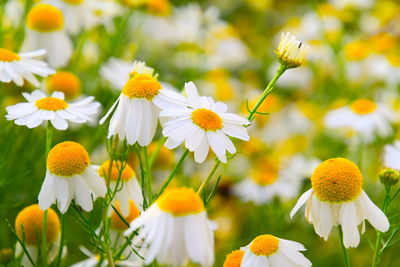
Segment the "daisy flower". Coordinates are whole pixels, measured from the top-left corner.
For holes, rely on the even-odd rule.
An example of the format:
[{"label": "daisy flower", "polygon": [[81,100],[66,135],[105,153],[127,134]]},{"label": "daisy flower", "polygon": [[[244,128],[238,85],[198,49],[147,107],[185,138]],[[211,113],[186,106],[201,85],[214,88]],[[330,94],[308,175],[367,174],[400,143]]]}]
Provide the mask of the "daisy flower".
[{"label": "daisy flower", "polygon": [[234,137],[248,142],[249,138],[245,125],[249,124],[249,121],[235,114],[227,112],[227,106],[220,102],[215,102],[211,97],[199,96],[196,87],[193,82],[185,83],[185,88],[188,99],[187,105],[178,105],[168,108],[164,108],[160,115],[162,117],[173,117],[163,125],[163,135],[168,137],[165,147],[172,149],[185,142],[185,147],[194,153],[195,161],[201,163],[206,159],[210,146],[220,161],[226,163],[226,151],[232,154],[236,152],[236,149],[229,137]]},{"label": "daisy flower", "polygon": [[156,201],[152,206],[130,224],[130,229],[124,233],[128,235],[137,230],[139,235],[133,237],[132,242],[134,247],[141,247],[138,251],[139,255],[143,256],[145,260],[145,265],[152,263],[156,259],[158,263],[176,266],[182,266],[188,260],[203,266],[212,266],[214,259],[214,242],[212,224],[208,221],[206,212],[202,200],[192,189],[186,188],[174,188],[172,189],[167,189]]},{"label": "daisy flower", "polygon": [[[38,250],[41,246],[42,242],[41,238],[42,236],[44,211],[36,204],[24,208],[18,214],[15,221],[15,231],[17,235],[24,243],[31,258],[35,260],[38,256],[39,251]],[[60,235],[60,223],[58,215],[53,209],[49,208],[47,211],[46,234],[47,247],[48,251],[48,263],[54,260],[55,256],[57,255]],[[22,262],[23,266],[32,266],[27,256],[25,254],[22,258]],[[17,255],[23,252],[22,246],[18,245],[17,248]]]},{"label": "daisy flower", "polygon": [[244,251],[242,250],[236,250],[227,255],[223,265],[223,267],[240,267],[244,255]]},{"label": "daisy flower", "polygon": [[27,14],[27,30],[22,49],[23,51],[27,51],[36,49],[45,48],[47,52],[46,56],[50,66],[57,68],[67,65],[73,50],[72,42],[71,41],[64,31],[64,18],[62,12],[57,8],[49,4],[44,3],[40,3],[33,6]]},{"label": "daisy flower", "polygon": [[308,267],[312,265],[311,262],[299,251],[306,251],[305,247],[300,243],[289,240],[282,239],[268,234],[258,236],[247,246],[241,248],[244,252],[240,267],[267,267],[265,266],[273,267],[299,267],[297,266]]},{"label": "daisy flower", "polygon": [[63,92],[66,98],[69,99],[73,99],[80,95],[81,91],[81,82],[78,76],[73,73],[65,71],[59,71],[52,75],[46,79],[46,85],[45,85],[47,92],[52,93],[56,91]]},{"label": "daisy flower", "polygon": [[388,167],[396,170],[400,170],[400,141],[398,140],[397,140],[393,143],[395,144],[387,145],[384,147],[383,164],[386,167]]},{"label": "daisy flower", "polygon": [[334,110],[328,113],[325,118],[325,123],[327,127],[334,129],[339,129],[348,128],[354,130],[364,141],[369,142],[373,141],[376,136],[382,137],[386,137],[393,133],[391,123],[395,121],[395,116],[394,112],[382,104],[378,104],[368,99],[356,99],[351,105]]},{"label": "daisy flower", "polygon": [[104,180],[96,172],[93,168],[89,166],[90,162],[89,155],[85,148],[76,142],[68,141],[57,144],[52,148],[48,154],[47,161],[47,167],[46,176],[41,188],[38,198],[40,207],[46,209],[56,202],[61,213],[65,213],[70,205],[71,200],[73,200],[86,211],[91,211],[93,207],[92,199],[94,200],[98,197],[104,197],[107,191]]},{"label": "daisy flower", "polygon": [[281,39],[278,47],[275,52],[280,62],[288,68],[295,68],[301,66],[305,60],[305,59],[309,52],[310,47],[302,42],[297,40],[295,36],[288,32],[286,33],[282,33]]},{"label": "daisy flower", "polygon": [[53,92],[51,96],[46,96],[42,91],[36,90],[31,93],[21,93],[28,102],[26,103],[21,103],[6,107],[7,112],[6,116],[7,120],[15,120],[15,124],[20,125],[25,125],[29,128],[35,128],[45,121],[50,121],[54,128],[61,130],[66,130],[68,127],[68,122],[83,123],[91,121],[96,114],[100,105],[99,103],[93,101],[94,97],[87,97],[79,101],[72,103],[67,103],[64,99],[64,94],[61,92]]},{"label": "daisy flower", "polygon": [[[111,167],[109,159],[100,166],[98,170],[98,174],[106,180],[109,180],[109,187],[112,191],[117,190],[112,202],[113,206],[118,201],[123,216],[128,216],[130,211],[129,205],[129,201],[133,200],[136,205],[141,205],[143,201],[142,190],[138,182],[134,171],[128,164],[118,161],[113,161]],[[117,188],[117,181],[119,186]],[[118,182],[118,178],[120,181]]]},{"label": "daisy flower", "polygon": [[164,108],[173,106],[180,105],[186,101],[184,97],[172,91],[163,88],[154,76],[146,74],[136,74],[125,84],[119,97],[104,117],[100,120],[100,124],[103,124],[113,111],[115,110],[110,120],[108,132],[108,138],[117,135],[122,142],[125,138],[130,145],[137,143],[141,146],[146,146],[150,144],[155,134],[159,116],[160,108]]},{"label": "daisy flower", "polygon": [[327,240],[333,226],[341,225],[343,232],[343,242],[345,247],[357,247],[360,241],[360,236],[358,226],[366,219],[378,230],[385,233],[389,228],[389,223],[387,218],[383,212],[372,202],[362,188],[363,177],[358,167],[352,162],[343,158],[334,158],[322,162],[315,170],[311,178],[312,188],[304,193],[299,199],[290,214],[291,218],[306,203],[306,209],[305,216],[308,222],[313,224],[317,234]]},{"label": "daisy flower", "polygon": [[49,68],[47,64],[43,61],[33,58],[46,54],[46,51],[43,49],[29,52],[25,53],[16,53],[12,51],[2,48],[0,48],[0,81],[6,83],[14,82],[18,86],[24,86],[24,79],[33,85],[33,86],[38,87],[40,84],[34,74],[42,77],[46,77],[51,74],[55,72],[53,69]]},{"label": "daisy flower", "polygon": [[61,10],[64,16],[65,20],[65,28],[67,32],[74,35],[78,33],[83,30],[88,30],[115,16],[120,10],[118,4],[112,1],[86,0],[48,0],[47,2],[55,6]]},{"label": "daisy flower", "polygon": [[[88,258],[84,260],[71,265],[71,267],[99,267],[97,266],[104,267],[109,266],[109,262],[105,259],[100,263],[101,256],[99,255],[94,254],[85,248],[84,247],[80,247],[80,249]],[[113,262],[118,265],[116,266],[138,267],[142,267],[143,265],[142,263],[138,261],[134,261],[127,259],[126,259],[122,261],[117,261]]]}]

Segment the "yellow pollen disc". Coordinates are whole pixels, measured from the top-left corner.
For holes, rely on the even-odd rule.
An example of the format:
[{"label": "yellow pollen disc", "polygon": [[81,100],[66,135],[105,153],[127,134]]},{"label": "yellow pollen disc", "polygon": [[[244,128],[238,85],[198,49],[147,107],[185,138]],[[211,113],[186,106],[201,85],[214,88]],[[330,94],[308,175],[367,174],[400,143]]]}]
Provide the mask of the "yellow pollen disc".
[{"label": "yellow pollen disc", "polygon": [[204,108],[200,108],[193,111],[191,117],[193,122],[201,128],[207,131],[214,131],[222,128],[223,123],[221,118],[218,114],[213,111]]},{"label": "yellow pollen disc", "polygon": [[269,256],[277,252],[279,244],[279,239],[271,235],[260,235],[253,240],[250,246],[250,249],[255,255],[260,256]]},{"label": "yellow pollen disc", "polygon": [[125,85],[122,91],[123,94],[130,98],[146,98],[147,100],[151,100],[157,95],[159,90],[161,89],[161,85],[156,79],[149,75],[145,74],[138,74],[129,80]]},{"label": "yellow pollen disc", "polygon": [[375,111],[377,106],[374,102],[367,99],[358,99],[351,104],[351,110],[356,113],[362,115],[369,114]]},{"label": "yellow pollen disc", "polygon": [[27,16],[27,23],[28,27],[34,30],[42,32],[50,32],[59,30],[63,28],[63,16],[60,10],[53,6],[48,4],[39,4],[34,6],[29,12]]},{"label": "yellow pollen disc", "polygon": [[358,197],[362,190],[362,183],[363,179],[359,168],[352,161],[342,158],[334,158],[322,162],[315,170],[311,178],[312,187],[318,199],[322,201],[333,203],[338,203],[355,200]]},{"label": "yellow pollen disc", "polygon": [[[126,224],[119,216],[115,211],[113,211],[111,217],[111,227],[114,229],[118,231],[124,231],[128,229],[129,228]],[[140,215],[140,212],[132,200],[129,200],[129,209],[130,211],[128,216],[123,218],[128,223],[130,223]],[[121,216],[120,206],[118,201],[116,201],[115,206],[115,207]]]},{"label": "yellow pollen disc", "polygon": [[79,78],[74,74],[70,72],[60,71],[48,78],[47,85],[48,91],[50,92],[59,91],[63,92],[67,99],[68,98],[73,98],[80,94],[81,87],[81,83]]},{"label": "yellow pollen disc", "polygon": [[193,214],[201,213],[204,209],[203,203],[201,199],[192,189],[188,188],[172,188],[164,191],[164,193],[158,198],[156,203],[160,209],[171,214],[175,216],[183,216]]},{"label": "yellow pollen disc", "polygon": [[77,5],[81,4],[84,0],[62,0],[65,2],[73,5]]},{"label": "yellow pollen disc", "polygon": [[259,185],[264,186],[270,185],[274,183],[277,179],[278,178],[278,174],[276,171],[269,169],[265,169],[267,170],[262,170],[254,171],[250,176],[253,181]]},{"label": "yellow pollen disc", "polygon": [[240,250],[235,250],[226,256],[226,259],[223,265],[223,267],[240,267],[244,255],[244,251]]},{"label": "yellow pollen disc", "polygon": [[36,106],[40,109],[53,111],[62,110],[68,107],[68,103],[63,100],[58,98],[52,97],[47,97],[37,100],[35,103]]},{"label": "yellow pollen disc", "polygon": [[55,175],[60,176],[70,176],[79,174],[83,173],[90,163],[88,152],[86,150],[83,146],[75,142],[69,141],[65,141],[54,146],[50,151],[47,158],[47,167],[50,172]]},{"label": "yellow pollen disc", "polygon": [[[125,181],[135,178],[135,173],[133,169],[127,164],[122,165],[124,164],[122,162],[118,161],[113,161],[113,163],[111,169],[110,168],[110,161],[108,160],[102,164],[98,170],[99,175],[103,177],[108,177],[108,176],[110,172],[110,180],[117,181],[119,176],[120,170],[121,172],[121,179]],[[124,167],[124,169],[121,168]]]},{"label": "yellow pollen disc", "polygon": [[[17,216],[15,223],[15,227],[16,233],[20,239],[24,239],[25,243],[29,245],[37,246],[41,244],[42,228],[43,221],[44,211],[42,211],[36,203],[23,209]],[[46,239],[48,244],[52,243],[56,241],[59,233],[60,225],[58,216],[55,211],[49,208],[47,213],[46,234]]]},{"label": "yellow pollen disc", "polygon": [[20,56],[18,54],[6,49],[0,48],[0,61],[10,62],[12,61],[16,61],[20,60]]}]

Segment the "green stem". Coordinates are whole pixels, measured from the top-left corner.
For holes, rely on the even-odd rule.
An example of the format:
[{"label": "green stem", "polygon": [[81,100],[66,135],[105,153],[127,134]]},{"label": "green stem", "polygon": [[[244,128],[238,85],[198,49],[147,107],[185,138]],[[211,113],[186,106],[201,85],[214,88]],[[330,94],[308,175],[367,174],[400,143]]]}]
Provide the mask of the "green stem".
[{"label": "green stem", "polygon": [[157,195],[158,198],[163,192],[170,183],[180,169],[182,164],[186,158],[190,150],[186,149],[181,156],[178,161],[174,168],[169,175],[163,184]]},{"label": "green stem", "polygon": [[[42,240],[41,249],[41,258],[43,266],[47,266],[47,236],[46,238],[47,230],[47,216],[48,210],[45,210],[43,215],[42,232],[41,236]],[[45,161],[47,161],[47,156],[49,152],[51,147],[52,137],[52,128],[49,121],[48,120],[46,127],[46,138],[45,157]]]},{"label": "green stem", "polygon": [[[381,257],[383,250],[380,249],[382,238],[382,234],[380,231],[376,230],[377,234],[377,236],[375,244],[373,258],[372,263],[372,267],[377,267],[380,262]],[[389,204],[391,200],[390,193],[391,190],[391,186],[386,186],[386,193],[382,209],[382,211],[386,214]]]},{"label": "green stem", "polygon": [[208,184],[212,178],[214,174],[217,170],[219,166],[221,163],[221,161],[217,159],[215,164],[213,168],[207,177],[200,186],[198,190],[197,189],[197,194],[200,194]]},{"label": "green stem", "polygon": [[344,265],[345,267],[349,267],[351,266],[350,259],[348,251],[344,245],[343,242],[343,232],[341,226],[338,227],[339,230],[340,242],[343,254],[344,260]]},{"label": "green stem", "polygon": [[153,197],[152,188],[152,179],[151,175],[150,160],[149,162],[147,147],[143,147],[143,159],[145,164],[144,164],[146,180],[146,188],[147,192],[148,204],[150,206],[152,202]]},{"label": "green stem", "polygon": [[65,226],[65,215],[63,214],[61,214],[61,231],[60,242],[57,256],[55,264],[55,266],[60,266],[62,255],[64,242]]},{"label": "green stem", "polygon": [[287,67],[283,64],[281,64],[271,81],[270,81],[260,97],[256,103],[254,107],[250,112],[248,116],[248,119],[250,122],[254,120],[256,113],[258,109],[270,93],[273,91],[274,87],[273,87],[276,83],[279,78],[287,69]]}]

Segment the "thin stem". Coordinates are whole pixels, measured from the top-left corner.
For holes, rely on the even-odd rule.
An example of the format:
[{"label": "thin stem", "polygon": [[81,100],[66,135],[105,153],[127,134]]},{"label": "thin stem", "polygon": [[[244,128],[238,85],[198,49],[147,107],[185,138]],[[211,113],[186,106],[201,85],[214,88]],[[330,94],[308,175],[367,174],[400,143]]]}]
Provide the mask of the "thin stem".
[{"label": "thin stem", "polygon": [[[382,238],[382,234],[380,231],[376,230],[377,234],[377,236],[375,244],[373,258],[372,263],[372,267],[376,267],[379,264],[383,250],[384,249],[380,249]],[[386,193],[382,209],[382,210],[386,215],[387,210],[391,200],[390,194],[391,188],[391,186],[386,186]]]},{"label": "thin stem", "polygon": [[345,267],[349,267],[351,266],[350,259],[348,251],[344,245],[343,240],[343,232],[341,226],[338,227],[339,230],[340,242],[343,254],[344,260],[344,265]]},{"label": "thin stem", "polygon": [[256,114],[258,109],[270,93],[273,91],[274,87],[273,87],[279,78],[287,69],[287,67],[283,64],[281,64],[271,81],[270,81],[260,97],[256,103],[254,107],[250,112],[248,116],[248,119],[250,122],[254,120]]},{"label": "thin stem", "polygon": [[157,197],[161,195],[172,180],[180,169],[182,164],[186,158],[190,150],[186,149],[181,156],[178,161],[174,168],[169,175],[163,184],[157,195]]},{"label": "thin stem", "polygon": [[217,159],[215,164],[214,165],[213,169],[211,171],[207,177],[203,182],[197,191],[197,194],[200,194],[208,184],[212,178],[214,174],[217,170],[219,166],[221,163],[222,162]]},{"label": "thin stem", "polygon": [[[43,216],[42,231],[41,236],[42,240],[41,249],[41,257],[43,265],[46,266],[47,264],[47,236],[46,238],[47,230],[47,215],[48,211],[47,208],[44,212]],[[47,156],[49,152],[51,147],[52,137],[52,128],[49,121],[48,120],[46,127],[46,138],[45,157],[45,161],[47,160]]]},{"label": "thin stem", "polygon": [[144,164],[146,179],[146,186],[148,202],[149,206],[151,205],[153,197],[152,188],[152,179],[151,174],[150,163],[149,161],[147,147],[143,147],[142,149],[143,153],[143,159],[145,164]]},{"label": "thin stem", "polygon": [[115,264],[113,258],[112,250],[111,246],[108,245],[107,248],[107,252],[106,250],[107,254],[106,252],[107,260],[108,262],[110,267],[115,267]]},{"label": "thin stem", "polygon": [[150,167],[152,167],[154,162],[155,162],[155,160],[159,154],[161,149],[165,142],[166,138],[165,137],[161,137],[163,138],[160,138],[157,144],[155,151],[152,153],[151,153],[149,161]]},{"label": "thin stem", "polygon": [[64,214],[61,214],[61,231],[60,242],[57,256],[55,264],[55,266],[60,266],[61,260],[63,249],[64,242],[65,228],[65,218]]}]

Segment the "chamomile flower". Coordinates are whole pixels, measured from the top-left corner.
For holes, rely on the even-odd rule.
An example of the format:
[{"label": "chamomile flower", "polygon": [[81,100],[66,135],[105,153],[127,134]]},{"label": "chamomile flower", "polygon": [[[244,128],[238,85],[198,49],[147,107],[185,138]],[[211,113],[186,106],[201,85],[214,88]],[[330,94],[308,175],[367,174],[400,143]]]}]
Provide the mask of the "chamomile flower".
[{"label": "chamomile flower", "polygon": [[0,82],[8,83],[13,82],[18,86],[24,86],[24,79],[34,86],[39,86],[40,84],[36,77],[33,75],[37,75],[42,77],[46,77],[49,75],[54,73],[55,71],[49,67],[46,62],[33,58],[46,54],[46,51],[44,49],[23,53],[16,53],[10,50],[0,48]]},{"label": "chamomile flower", "polygon": [[143,201],[142,191],[140,186],[138,182],[134,171],[128,164],[118,161],[113,161],[111,167],[109,159],[100,166],[98,170],[98,174],[109,182],[109,187],[112,191],[117,190],[117,191],[113,199],[112,205],[118,201],[123,216],[128,216],[130,211],[129,205],[129,201],[133,200],[136,205],[141,205]]},{"label": "chamomile flower", "polygon": [[46,84],[46,88],[49,93],[52,93],[56,91],[63,92],[65,96],[67,99],[71,99],[75,98],[80,94],[81,90],[81,82],[78,76],[73,73],[65,71],[59,71],[47,78]]},{"label": "chamomile flower", "polygon": [[201,163],[206,159],[210,146],[220,161],[226,163],[226,151],[232,154],[237,151],[229,136],[248,141],[249,137],[245,125],[249,124],[249,121],[235,114],[227,112],[227,106],[220,102],[215,102],[211,97],[199,96],[196,87],[193,82],[185,83],[185,88],[188,99],[188,103],[186,106],[182,105],[168,108],[164,108],[160,115],[162,117],[173,117],[163,125],[163,135],[168,137],[165,146],[171,149],[176,147],[185,141],[185,147],[194,153],[195,162]]},{"label": "chamomile flower", "polygon": [[145,265],[151,264],[154,260],[161,264],[166,264],[176,266],[182,266],[188,260],[203,266],[212,266],[214,259],[214,242],[212,224],[208,221],[206,212],[202,200],[192,189],[186,188],[173,188],[167,190],[157,199],[155,203],[138,218],[131,223],[130,229],[124,233],[129,236],[133,231],[138,231],[138,235],[132,239],[133,247],[141,247],[138,251],[139,255],[143,256]]},{"label": "chamomile flower", "polygon": [[358,226],[366,219],[378,230],[385,233],[389,228],[389,223],[387,218],[383,212],[373,203],[362,189],[363,176],[357,166],[352,162],[343,158],[334,158],[322,162],[315,170],[311,178],[312,188],[304,193],[299,199],[290,214],[291,218],[306,203],[306,209],[305,216],[308,222],[313,224],[317,234],[327,240],[333,226],[341,225],[343,232],[343,242],[345,247],[357,247],[360,241],[360,236]]},{"label": "chamomile flower", "polygon": [[33,6],[27,14],[27,28],[26,35],[22,49],[23,51],[27,51],[44,48],[47,52],[46,56],[48,63],[54,68],[66,66],[71,56],[73,48],[71,41],[64,31],[64,18],[62,12],[56,7],[46,3],[40,3]]},{"label": "chamomile flower", "polygon": [[[101,256],[99,255],[94,254],[85,248],[84,247],[80,247],[80,249],[88,258],[84,260],[71,265],[71,267],[99,267],[97,266],[104,267],[109,266],[109,263],[107,259],[103,259],[101,262]],[[140,267],[144,265],[141,262],[137,261],[133,261],[129,259],[126,259],[122,261],[118,261],[118,260],[114,262],[118,266]]]},{"label": "chamomile flower", "polygon": [[325,123],[327,127],[334,129],[346,129],[346,128],[354,130],[363,141],[369,142],[373,141],[376,136],[382,137],[386,137],[393,133],[391,123],[395,121],[395,116],[394,112],[385,106],[367,99],[357,99],[349,105],[329,112],[325,117]]},{"label": "chamomile flower", "polygon": [[103,124],[113,111],[115,110],[110,120],[108,132],[108,137],[117,136],[121,140],[126,139],[129,145],[137,143],[141,146],[146,146],[150,144],[155,134],[159,116],[160,108],[165,108],[178,105],[185,103],[186,99],[179,94],[163,88],[156,78],[148,74],[134,74],[124,86],[119,97],[104,117],[100,120],[100,124]]},{"label": "chamomile flower", "polygon": [[67,32],[74,35],[78,33],[83,30],[88,30],[99,24],[104,20],[110,19],[119,12],[119,8],[118,4],[112,1],[86,0],[48,0],[47,2],[57,7],[62,11],[65,18],[65,27]]},{"label": "chamomile flower", "polygon": [[240,267],[244,255],[244,251],[242,250],[236,250],[234,251],[233,251],[229,254],[226,257],[223,267]]},{"label": "chamomile flower", "polygon": [[90,165],[90,161],[88,153],[84,147],[76,142],[67,141],[58,144],[51,149],[47,158],[47,167],[46,176],[41,188],[38,198],[40,207],[46,209],[56,202],[61,213],[65,213],[70,205],[71,200],[73,200],[86,211],[91,211],[93,207],[92,199],[105,196],[107,189],[104,181]]},{"label": "chamomile flower", "polygon": [[34,128],[46,121],[50,121],[54,128],[61,130],[66,130],[68,127],[68,122],[79,123],[84,123],[92,120],[92,117],[95,116],[100,106],[98,102],[93,101],[94,97],[87,97],[79,101],[73,103],[69,103],[64,100],[64,94],[61,92],[53,92],[51,96],[46,96],[41,90],[36,90],[31,93],[22,93],[24,97],[28,102],[26,103],[19,103],[15,105],[9,106],[6,109],[8,114],[6,116],[7,120],[15,120],[15,124],[20,125],[25,125],[29,128]]},{"label": "chamomile flower", "polygon": [[[18,213],[15,222],[15,231],[18,237],[23,241],[28,252],[32,259],[36,259],[38,255],[38,250],[41,246],[42,242],[41,238],[42,238],[43,223],[44,211],[36,204],[26,207]],[[46,237],[48,253],[48,263],[49,263],[57,256],[60,234],[60,223],[58,215],[53,209],[49,208],[47,211],[46,232]],[[32,266],[26,255],[23,255],[22,262],[23,266]],[[22,247],[17,247],[17,253],[22,252]]]},{"label": "chamomile flower", "polygon": [[310,47],[302,42],[297,40],[295,36],[288,32],[286,33],[282,33],[281,39],[278,47],[275,52],[280,62],[288,68],[295,68],[301,66],[309,52]]},{"label": "chamomile flower", "polygon": [[400,170],[400,141],[398,140],[391,145],[387,145],[384,147],[383,164],[386,168],[387,167],[397,170]]},{"label": "chamomile flower", "polygon": [[290,267],[308,267],[312,265],[311,262],[299,251],[306,251],[305,247],[301,243],[283,239],[267,234],[256,237],[250,244],[240,249],[244,251],[244,254],[241,263],[241,267]]}]

